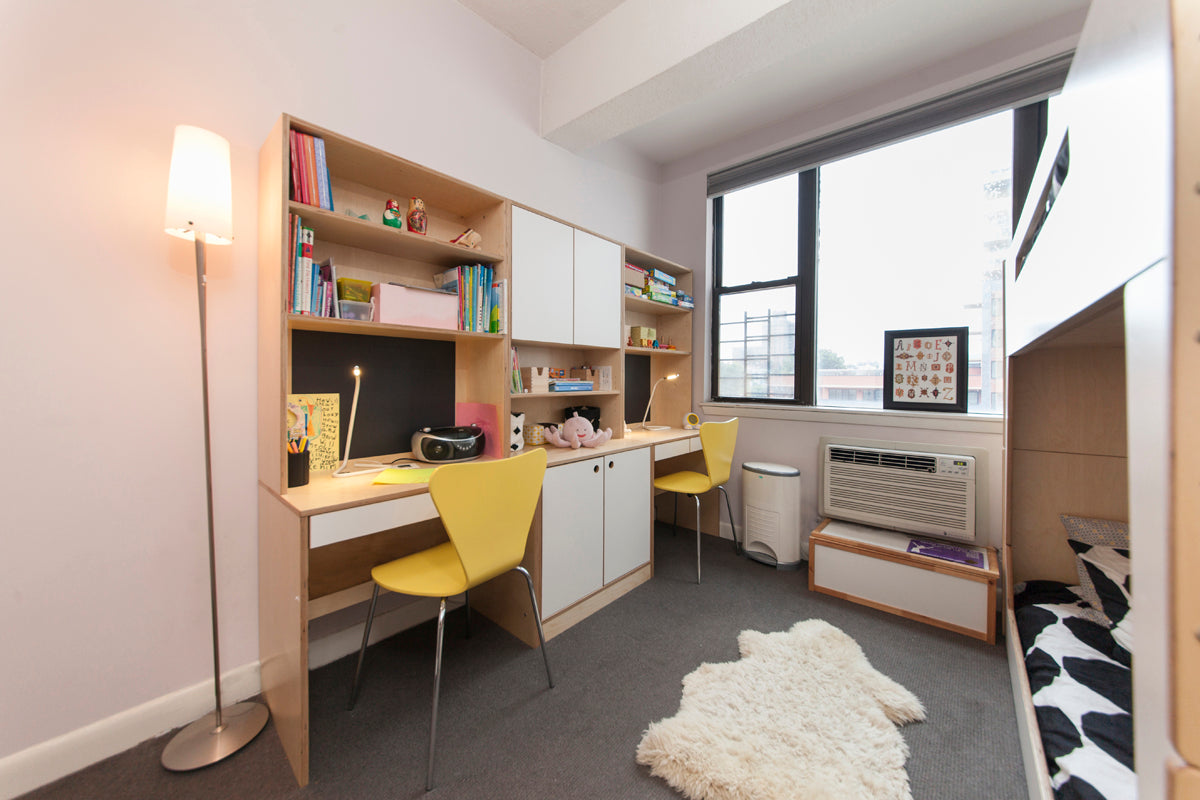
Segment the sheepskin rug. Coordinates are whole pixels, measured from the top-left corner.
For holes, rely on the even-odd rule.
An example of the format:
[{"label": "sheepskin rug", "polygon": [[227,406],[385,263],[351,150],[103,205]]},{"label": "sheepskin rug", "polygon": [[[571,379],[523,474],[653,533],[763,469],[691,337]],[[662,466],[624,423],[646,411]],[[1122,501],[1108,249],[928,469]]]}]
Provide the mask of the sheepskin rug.
[{"label": "sheepskin rug", "polygon": [[637,750],[637,760],[692,800],[762,800],[787,799],[854,800],[911,798],[905,764],[909,750],[896,726],[926,718],[922,703],[905,688],[873,668],[853,638],[823,620],[798,621],[788,632],[767,633],[743,631],[738,638],[741,661],[702,665],[683,679],[682,701],[677,715],[649,725]]}]

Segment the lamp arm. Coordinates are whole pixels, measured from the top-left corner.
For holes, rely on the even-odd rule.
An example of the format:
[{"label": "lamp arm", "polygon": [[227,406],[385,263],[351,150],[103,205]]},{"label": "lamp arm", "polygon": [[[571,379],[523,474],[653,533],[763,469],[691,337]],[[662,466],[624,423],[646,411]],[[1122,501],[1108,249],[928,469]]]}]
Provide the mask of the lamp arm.
[{"label": "lamp arm", "polygon": [[331,475],[335,478],[343,478],[358,475],[376,473],[387,469],[390,465],[378,465],[356,470],[352,472],[345,472],[349,461],[349,454],[354,428],[356,412],[361,380],[361,374],[356,366],[354,375],[355,385],[350,416],[343,462]]},{"label": "lamp arm", "polygon": [[646,430],[646,424],[653,400],[657,387],[662,381],[666,379],[665,377],[657,379],[652,389],[645,412],[642,423],[642,429]]}]

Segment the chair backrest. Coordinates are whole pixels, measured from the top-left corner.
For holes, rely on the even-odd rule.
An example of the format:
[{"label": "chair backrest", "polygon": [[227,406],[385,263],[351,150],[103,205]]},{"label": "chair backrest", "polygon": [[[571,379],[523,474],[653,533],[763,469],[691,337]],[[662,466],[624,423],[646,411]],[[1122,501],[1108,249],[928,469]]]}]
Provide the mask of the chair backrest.
[{"label": "chair backrest", "polygon": [[738,427],[738,417],[722,422],[705,422],[700,425],[700,436],[706,467],[711,484],[715,487],[724,484],[729,480]]},{"label": "chair backrest", "polygon": [[499,460],[442,465],[430,476],[429,491],[450,539],[458,554],[470,586],[476,586],[517,566],[523,559],[528,535],[540,495],[547,462],[546,450],[535,448],[522,455]]}]

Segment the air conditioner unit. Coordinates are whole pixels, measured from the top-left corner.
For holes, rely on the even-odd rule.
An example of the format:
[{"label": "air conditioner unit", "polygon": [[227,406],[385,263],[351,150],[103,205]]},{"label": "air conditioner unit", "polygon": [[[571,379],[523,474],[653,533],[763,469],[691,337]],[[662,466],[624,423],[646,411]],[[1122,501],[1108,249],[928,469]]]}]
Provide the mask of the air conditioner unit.
[{"label": "air conditioner unit", "polygon": [[855,445],[822,439],[820,457],[821,492],[819,510],[822,516],[910,533],[942,537],[973,544],[976,537],[976,459],[971,455],[932,452],[897,448]]}]

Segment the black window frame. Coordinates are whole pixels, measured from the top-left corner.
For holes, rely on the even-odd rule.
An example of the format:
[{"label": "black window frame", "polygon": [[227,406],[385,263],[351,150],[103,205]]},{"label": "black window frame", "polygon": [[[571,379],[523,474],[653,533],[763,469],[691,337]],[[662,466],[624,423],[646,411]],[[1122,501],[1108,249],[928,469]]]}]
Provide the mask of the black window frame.
[{"label": "black window frame", "polygon": [[[820,165],[1008,110],[1013,111],[1012,226],[1016,226],[1046,134],[1047,98],[1061,90],[1073,53],[1066,53],[959,92],[859,126],[746,162],[709,175],[708,192],[712,205],[712,279],[709,292],[711,315],[709,337],[709,399],[713,402],[746,403],[817,408],[817,239],[819,227],[819,177]],[[795,289],[796,328],[794,340],[795,375],[792,398],[735,396],[722,394],[719,377],[720,353],[721,299],[726,296],[790,286]],[[798,175],[797,273],[786,278],[725,286],[723,258],[724,194],[791,174]]]}]

